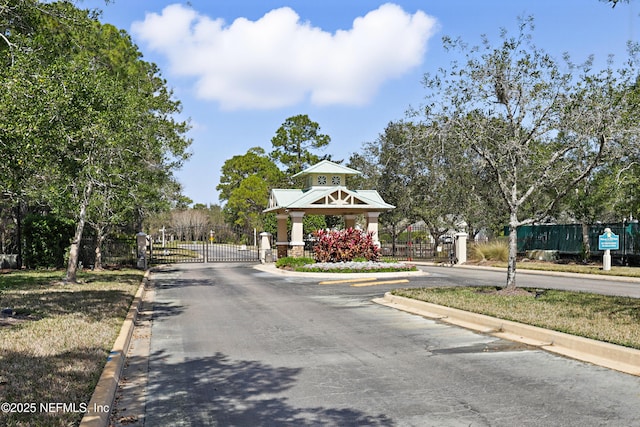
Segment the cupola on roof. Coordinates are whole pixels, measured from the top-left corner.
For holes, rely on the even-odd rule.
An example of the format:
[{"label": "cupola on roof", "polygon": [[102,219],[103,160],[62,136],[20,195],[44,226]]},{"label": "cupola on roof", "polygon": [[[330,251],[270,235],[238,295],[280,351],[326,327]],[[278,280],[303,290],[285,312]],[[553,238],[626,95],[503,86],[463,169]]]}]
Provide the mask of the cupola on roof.
[{"label": "cupola on roof", "polygon": [[303,211],[310,214],[350,214],[369,212],[382,212],[396,207],[386,203],[376,190],[350,190],[346,188],[345,177],[362,174],[361,172],[329,161],[324,160],[294,175],[294,177],[307,177],[307,187],[303,189],[273,189],[270,195],[268,207],[263,212],[279,212],[295,210]]},{"label": "cupola on roof", "polygon": [[327,160],[324,160],[292,176],[295,177],[293,178],[306,176],[312,174],[331,174],[354,175],[361,175],[361,172],[345,166],[343,166]]}]

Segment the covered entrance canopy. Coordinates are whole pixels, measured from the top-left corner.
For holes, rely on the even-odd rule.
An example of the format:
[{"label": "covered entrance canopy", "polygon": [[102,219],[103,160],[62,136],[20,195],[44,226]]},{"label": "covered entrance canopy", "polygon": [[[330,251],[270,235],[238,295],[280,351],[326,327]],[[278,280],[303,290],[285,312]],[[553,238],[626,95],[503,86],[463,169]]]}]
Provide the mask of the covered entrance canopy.
[{"label": "covered entrance canopy", "polygon": [[[378,217],[381,212],[396,208],[383,200],[376,190],[351,190],[346,187],[346,177],[361,174],[359,171],[328,161],[324,160],[293,176],[306,178],[306,184],[304,189],[273,189],[270,194],[269,205],[263,212],[275,212],[277,219],[277,242],[278,258],[287,256],[290,248],[290,256],[301,257],[304,251],[303,230],[302,220],[305,214],[316,215],[343,215],[346,228],[355,226],[356,215],[363,214],[367,222],[367,231],[373,234],[374,241],[378,242]],[[287,220],[290,216],[292,222],[291,241],[288,241],[287,228]]]}]

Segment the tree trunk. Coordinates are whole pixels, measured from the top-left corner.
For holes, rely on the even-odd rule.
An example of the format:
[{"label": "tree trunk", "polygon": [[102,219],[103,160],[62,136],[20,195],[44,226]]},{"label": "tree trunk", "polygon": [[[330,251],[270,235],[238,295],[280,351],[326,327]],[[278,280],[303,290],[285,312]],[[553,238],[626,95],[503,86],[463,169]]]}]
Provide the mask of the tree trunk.
[{"label": "tree trunk", "polygon": [[97,237],[96,238],[95,257],[94,270],[102,270],[102,253],[101,249],[105,239],[104,231],[100,228],[96,228],[96,233]]},{"label": "tree trunk", "polygon": [[588,262],[591,256],[591,251],[589,239],[589,224],[583,221],[582,226],[582,236],[583,260],[584,262]]},{"label": "tree trunk", "polygon": [[16,219],[17,241],[17,255],[16,259],[17,269],[20,270],[22,269],[23,258],[22,257],[23,248],[22,241],[23,236],[22,235],[22,215],[21,202],[19,199],[16,210]]},{"label": "tree trunk", "polygon": [[86,213],[90,195],[91,195],[92,187],[90,182],[85,189],[85,193],[83,199],[80,204],[80,211],[77,225],[73,240],[70,247],[69,258],[65,281],[73,283],[77,283],[77,274],[79,251],[86,219]]},{"label": "tree trunk", "polygon": [[77,271],[80,245],[82,237],[85,220],[86,213],[84,211],[84,203],[81,209],[81,218],[76,226],[76,230],[70,248],[68,264],[65,280],[66,282],[77,283]]},{"label": "tree trunk", "polygon": [[514,214],[511,214],[509,240],[508,262],[507,275],[507,281],[505,289],[512,290],[516,288],[516,269],[517,247],[517,221]]}]

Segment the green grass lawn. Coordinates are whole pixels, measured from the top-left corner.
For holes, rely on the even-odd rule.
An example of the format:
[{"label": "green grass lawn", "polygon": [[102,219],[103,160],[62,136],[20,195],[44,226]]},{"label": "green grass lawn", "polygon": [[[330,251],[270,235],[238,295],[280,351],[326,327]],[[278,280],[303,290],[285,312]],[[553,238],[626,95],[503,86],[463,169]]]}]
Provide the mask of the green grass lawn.
[{"label": "green grass lawn", "polygon": [[[30,407],[23,407],[22,412],[0,412],[0,425],[15,426],[62,426],[77,425],[84,413],[64,410],[54,413],[41,411],[41,404],[60,403],[74,404],[77,409],[88,403],[144,273],[138,270],[121,270],[79,273],[79,284],[62,283],[63,271],[14,272],[0,275],[0,307],[14,309],[15,315],[0,318],[0,402],[36,404]],[[35,409],[35,413],[25,412]]]}]

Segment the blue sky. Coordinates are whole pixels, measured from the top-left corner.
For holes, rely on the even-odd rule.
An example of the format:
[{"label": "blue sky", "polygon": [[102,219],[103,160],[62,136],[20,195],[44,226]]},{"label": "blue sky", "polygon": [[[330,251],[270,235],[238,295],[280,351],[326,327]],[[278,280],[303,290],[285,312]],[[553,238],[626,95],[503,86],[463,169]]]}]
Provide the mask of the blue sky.
[{"label": "blue sky", "polygon": [[271,152],[271,139],[286,118],[299,114],[306,114],[321,125],[321,132],[331,137],[331,143],[324,152],[339,161],[359,151],[364,142],[375,140],[389,122],[402,119],[409,106],[420,106],[425,92],[420,82],[424,74],[446,66],[455,58],[442,49],[442,36],[460,37],[470,45],[479,45],[482,34],[497,42],[500,28],[515,31],[518,16],[533,16],[535,20],[534,43],[558,59],[567,51],[576,63],[594,54],[597,66],[603,67],[610,53],[620,62],[624,61],[627,41],[640,39],[640,4],[621,4],[613,8],[597,0],[399,0],[392,2],[369,0],[192,0],[188,2],[165,0],[114,0],[107,5],[101,0],[79,1],[79,7],[103,9],[102,20],[129,32],[147,61],[156,63],[178,99],[183,103],[183,118],[191,119],[192,157],[176,175],[186,194],[196,203],[220,204],[216,188],[224,161],[257,145]]}]

